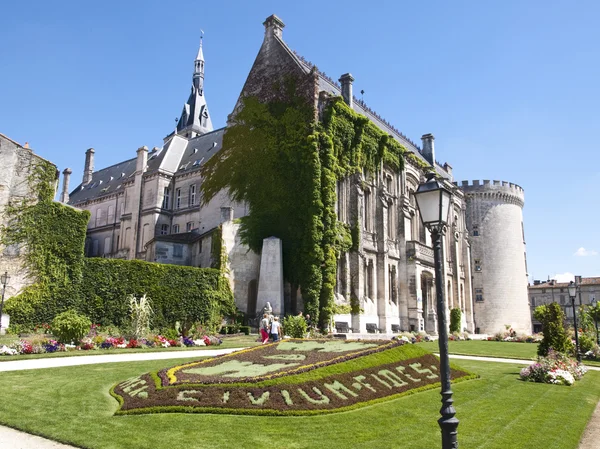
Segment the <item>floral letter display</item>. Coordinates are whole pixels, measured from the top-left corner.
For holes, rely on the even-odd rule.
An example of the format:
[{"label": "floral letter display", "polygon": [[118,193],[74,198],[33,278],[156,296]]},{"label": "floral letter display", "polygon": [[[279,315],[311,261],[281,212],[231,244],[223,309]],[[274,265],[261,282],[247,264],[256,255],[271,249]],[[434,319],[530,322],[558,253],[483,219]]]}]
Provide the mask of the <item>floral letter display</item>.
[{"label": "floral letter display", "polygon": [[[168,412],[194,412],[267,415],[307,415],[348,410],[394,398],[416,389],[421,390],[433,388],[439,385],[439,361],[435,356],[418,347],[399,341],[348,342],[344,341],[292,340],[257,347],[152,373],[148,373],[119,383],[112,388],[111,393],[121,404],[116,414],[130,414]],[[453,381],[470,379],[476,376],[453,366],[451,373]]]}]

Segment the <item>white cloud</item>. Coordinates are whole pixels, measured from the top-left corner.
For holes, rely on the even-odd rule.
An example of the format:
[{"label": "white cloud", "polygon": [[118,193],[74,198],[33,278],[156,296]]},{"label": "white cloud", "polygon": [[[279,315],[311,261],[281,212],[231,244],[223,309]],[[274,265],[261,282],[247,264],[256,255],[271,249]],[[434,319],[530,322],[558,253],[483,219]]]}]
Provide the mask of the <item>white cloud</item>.
[{"label": "white cloud", "polygon": [[581,247],[572,255],[577,256],[583,257],[590,256],[597,256],[598,254],[598,252],[594,250],[587,250],[583,247]]},{"label": "white cloud", "polygon": [[551,278],[554,279],[560,283],[567,283],[574,280],[575,277],[574,274],[569,272],[565,272],[565,273],[560,274],[556,274]]}]

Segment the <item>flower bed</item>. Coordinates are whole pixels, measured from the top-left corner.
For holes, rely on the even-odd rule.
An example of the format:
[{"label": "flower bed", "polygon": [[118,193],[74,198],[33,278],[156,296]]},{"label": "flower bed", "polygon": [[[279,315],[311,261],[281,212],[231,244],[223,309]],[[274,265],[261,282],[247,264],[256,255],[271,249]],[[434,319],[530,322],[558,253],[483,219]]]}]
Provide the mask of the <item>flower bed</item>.
[{"label": "flower bed", "polygon": [[[419,347],[399,341],[373,341],[365,342],[309,340],[288,340],[143,375],[129,379],[114,386],[110,392],[119,402],[120,406],[116,414],[128,414],[170,412],[201,412],[242,414],[303,415],[343,411],[398,397],[404,394],[432,388],[439,385],[439,363],[437,358]],[[477,377],[453,366],[450,374],[455,381]]]},{"label": "flower bed", "polygon": [[41,335],[37,335],[32,337],[16,340],[10,344],[0,347],[0,356],[5,355],[12,356],[22,354],[37,354],[61,352],[76,350],[82,350],[84,351],[141,348],[192,347],[198,347],[215,345],[219,345],[223,342],[220,338],[212,336],[205,336],[201,338],[194,339],[187,337],[180,337],[176,339],[168,339],[160,334],[150,338],[132,339],[127,340],[123,337],[103,336],[91,336],[85,337],[77,344],[62,344],[51,338]]},{"label": "flower bed", "polygon": [[576,361],[560,353],[550,350],[548,357],[539,357],[537,362],[521,370],[520,377],[522,380],[534,382],[548,383],[560,385],[573,385],[576,380],[580,380],[587,371],[587,368]]}]

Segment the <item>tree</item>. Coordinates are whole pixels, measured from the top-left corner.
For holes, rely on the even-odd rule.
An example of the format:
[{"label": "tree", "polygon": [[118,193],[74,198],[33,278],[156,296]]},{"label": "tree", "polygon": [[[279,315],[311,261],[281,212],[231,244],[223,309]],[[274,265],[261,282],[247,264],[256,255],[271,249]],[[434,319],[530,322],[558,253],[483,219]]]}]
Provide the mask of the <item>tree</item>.
[{"label": "tree", "polygon": [[541,356],[546,356],[551,348],[558,352],[566,354],[573,352],[573,344],[564,327],[565,316],[561,307],[556,303],[550,303],[550,304],[538,306],[534,312],[534,318],[542,323],[543,340],[539,343],[537,353]]}]

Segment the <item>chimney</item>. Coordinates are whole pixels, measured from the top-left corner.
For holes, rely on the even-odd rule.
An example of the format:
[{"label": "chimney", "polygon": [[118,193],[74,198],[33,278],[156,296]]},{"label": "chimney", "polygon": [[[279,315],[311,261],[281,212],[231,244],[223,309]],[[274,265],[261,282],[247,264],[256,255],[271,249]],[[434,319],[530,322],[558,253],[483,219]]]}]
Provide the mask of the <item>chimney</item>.
[{"label": "chimney", "polygon": [[341,91],[343,99],[347,103],[349,107],[353,109],[353,89],[352,84],[354,79],[350,73],[346,73],[341,76],[339,80],[341,84]]},{"label": "chimney", "polygon": [[448,173],[452,178],[452,166],[445,162],[443,167],[447,174]]},{"label": "chimney", "polygon": [[280,18],[273,14],[266,19],[263,23],[265,27],[265,39],[275,36],[282,38],[282,31],[285,25]]},{"label": "chimney", "polygon": [[69,200],[69,188],[70,176],[72,172],[71,168],[66,168],[63,172],[63,187],[62,192],[60,198],[60,202],[67,204]]},{"label": "chimney", "polygon": [[221,223],[232,221],[234,217],[234,212],[233,207],[221,207]]},{"label": "chimney", "polygon": [[434,139],[434,136],[429,133],[425,134],[421,137],[422,141],[422,154],[427,161],[433,166],[435,165]]},{"label": "chimney", "polygon": [[136,172],[138,173],[142,173],[146,171],[147,165],[148,152],[148,148],[147,146],[143,146],[139,148],[138,147],[137,153]]},{"label": "chimney", "polygon": [[93,148],[89,148],[86,152],[86,156],[85,161],[83,177],[83,184],[89,184],[91,181],[94,168],[94,154],[95,152]]}]

